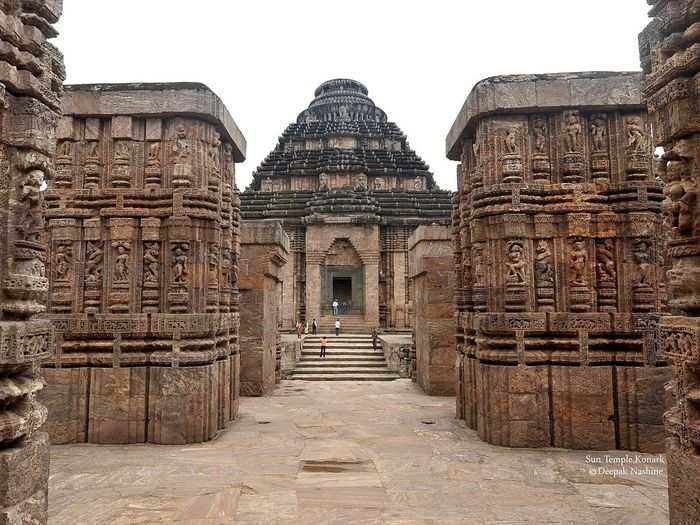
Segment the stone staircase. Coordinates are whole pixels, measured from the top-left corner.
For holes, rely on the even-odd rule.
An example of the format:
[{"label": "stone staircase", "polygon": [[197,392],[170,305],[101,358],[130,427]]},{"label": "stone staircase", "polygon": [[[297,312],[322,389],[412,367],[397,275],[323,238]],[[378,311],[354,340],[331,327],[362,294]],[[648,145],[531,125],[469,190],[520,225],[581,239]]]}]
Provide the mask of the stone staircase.
[{"label": "stone staircase", "polygon": [[354,314],[349,314],[345,315],[331,316],[324,315],[319,320],[319,333],[335,334],[335,323],[336,319],[340,319],[341,323],[341,335],[346,334],[367,334],[371,332],[373,327],[367,323],[362,315]]},{"label": "stone staircase", "polygon": [[311,381],[391,381],[399,378],[398,374],[390,371],[387,367],[383,352],[373,350],[371,335],[349,334],[342,334],[338,337],[331,335],[327,335],[328,344],[325,358],[320,358],[320,336],[307,336],[304,341],[301,359],[292,374],[291,379]]}]

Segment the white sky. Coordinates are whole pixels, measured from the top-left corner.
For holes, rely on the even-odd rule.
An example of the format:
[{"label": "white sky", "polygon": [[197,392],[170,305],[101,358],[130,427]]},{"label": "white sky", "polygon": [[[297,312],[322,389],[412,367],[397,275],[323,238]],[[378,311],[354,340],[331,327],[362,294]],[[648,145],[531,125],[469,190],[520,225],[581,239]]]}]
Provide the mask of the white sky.
[{"label": "white sky", "polygon": [[407,135],[413,148],[431,167],[442,189],[456,189],[455,164],[445,158],[445,137],[473,84],[486,77],[503,74],[598,70],[639,70],[637,35],[647,23],[647,3],[643,0],[274,0],[65,0],[64,16],[58,27],[62,35],[55,41],[65,54],[69,83],[193,81],[205,83],[222,98],[248,141],[248,160],[237,168],[239,188],[247,186],[252,172],[275,145],[280,134],[312,100],[315,88],[325,80],[342,76],[359,80],[369,88],[370,96]]}]

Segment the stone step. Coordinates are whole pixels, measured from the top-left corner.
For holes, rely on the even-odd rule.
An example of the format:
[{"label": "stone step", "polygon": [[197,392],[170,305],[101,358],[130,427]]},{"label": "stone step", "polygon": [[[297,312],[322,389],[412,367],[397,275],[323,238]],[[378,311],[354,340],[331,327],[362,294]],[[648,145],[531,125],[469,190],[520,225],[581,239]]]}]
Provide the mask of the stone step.
[{"label": "stone step", "polygon": [[338,361],[325,361],[321,358],[313,361],[307,361],[303,360],[296,365],[296,370],[315,368],[380,368],[387,371],[386,363],[383,361],[372,362],[360,361],[336,362]]},{"label": "stone step", "polygon": [[[373,348],[372,344],[362,343],[350,343],[332,342],[328,341],[327,347],[340,348],[357,349],[372,350]],[[305,349],[309,348],[316,349],[321,347],[320,343],[321,342],[317,343],[305,343],[303,347]]]},{"label": "stone step", "polygon": [[[380,356],[379,352],[370,352],[350,351],[339,349],[330,349],[330,348],[326,350],[326,354],[330,357],[330,356],[337,357],[343,357],[355,359],[369,358],[377,356]],[[307,350],[302,352],[302,359],[306,357],[312,357],[320,355],[320,349],[309,351]]]},{"label": "stone step", "polygon": [[368,367],[364,366],[350,367],[339,367],[329,362],[329,366],[305,367],[301,372],[304,374],[351,374],[355,373],[368,374],[375,374],[390,373],[390,370],[386,366],[382,367]]},{"label": "stone step", "polygon": [[376,355],[368,356],[363,355],[357,356],[339,356],[336,354],[327,353],[325,358],[320,358],[318,353],[308,353],[302,355],[300,362],[313,362],[318,360],[322,360],[336,362],[352,362],[356,361],[369,362],[376,362],[385,363],[385,360],[383,356]]},{"label": "stone step", "polygon": [[385,374],[351,374],[347,375],[337,374],[327,374],[323,375],[319,374],[294,374],[291,378],[292,380],[311,381],[391,381],[399,379],[399,375],[392,373],[387,373]]}]

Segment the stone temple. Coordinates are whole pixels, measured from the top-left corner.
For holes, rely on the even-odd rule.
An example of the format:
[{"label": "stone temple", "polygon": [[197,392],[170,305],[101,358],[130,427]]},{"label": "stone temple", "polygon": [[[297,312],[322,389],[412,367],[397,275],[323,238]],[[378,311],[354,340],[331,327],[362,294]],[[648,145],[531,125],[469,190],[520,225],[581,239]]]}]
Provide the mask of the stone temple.
[{"label": "stone temple", "polygon": [[275,220],[281,222],[290,239],[291,252],[284,270],[281,324],[289,329],[298,321],[319,320],[321,330],[330,330],[334,321],[332,304],[335,298],[338,302],[344,329],[368,331],[374,327],[401,329],[409,327],[413,300],[408,283],[408,238],[420,224],[450,224],[451,194],[438,188],[427,165],[410,147],[406,136],[369,97],[367,88],[356,80],[336,79],[324,83],[316,89],[313,101],[283,133],[278,144],[254,173],[251,185],[241,196],[241,212],[243,221]]}]

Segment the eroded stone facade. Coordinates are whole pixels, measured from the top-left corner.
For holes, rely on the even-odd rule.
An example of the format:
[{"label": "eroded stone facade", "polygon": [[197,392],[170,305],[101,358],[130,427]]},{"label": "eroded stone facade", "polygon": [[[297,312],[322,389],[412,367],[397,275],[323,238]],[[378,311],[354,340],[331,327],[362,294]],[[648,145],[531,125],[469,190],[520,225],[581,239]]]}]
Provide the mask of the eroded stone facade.
[{"label": "eroded stone facade", "polygon": [[451,211],[450,193],[437,189],[430,169],[411,148],[405,135],[369,97],[365,86],[355,80],[335,79],[324,83],[316,90],[315,99],[284,132],[278,144],[253,175],[253,183],[242,196],[242,215],[245,220],[275,219],[280,221],[290,237],[291,255],[284,272],[283,328],[292,329],[297,320],[311,322],[316,317],[322,331],[332,331],[335,318],[331,306],[334,298],[338,300],[344,329],[368,332],[374,327],[405,328],[411,324],[413,303],[408,282],[408,238],[418,225],[433,223],[448,224]]},{"label": "eroded stone facade", "polygon": [[197,84],[138,85],[78,85],[68,88],[63,102],[64,116],[59,124],[55,180],[46,196],[50,254],[46,273],[50,281],[48,315],[55,329],[55,354],[45,370],[48,383],[42,398],[49,408],[48,430],[53,443],[150,443],[175,444],[207,441],[236,417],[238,404],[239,358],[238,326],[239,198],[235,182],[234,163],[244,159],[245,141],[221,101],[207,87]]},{"label": "eroded stone facade", "polygon": [[653,20],[640,36],[640,55],[645,76],[643,93],[652,121],[656,144],[664,149],[658,163],[658,174],[665,184],[664,212],[672,235],[667,248],[672,267],[668,273],[669,309],[672,315],[662,319],[661,328],[662,355],[671,363],[674,372],[671,387],[676,402],[666,415],[666,425],[669,436],[666,449],[668,468],[670,505],[670,521],[672,525],[687,525],[700,523],[700,490],[697,483],[700,478],[700,171],[698,164],[700,157],[700,92],[698,88],[700,49],[697,43],[697,35],[700,7],[696,0],[649,0]]},{"label": "eroded stone facade", "polygon": [[49,471],[49,450],[47,433],[38,431],[46,421],[47,410],[35,397],[44,385],[40,372],[40,363],[51,355],[51,326],[48,320],[36,318],[46,311],[46,298],[49,285],[46,268],[47,256],[43,211],[45,183],[54,184],[52,157],[56,146],[55,132],[60,112],[60,99],[65,75],[62,55],[47,41],[57,35],[53,27],[62,13],[62,1],[49,0],[42,2],[0,1],[0,43],[3,51],[0,60],[0,251],[0,394],[2,401],[0,412],[0,523],[47,523],[47,487]]},{"label": "eroded stone facade", "polygon": [[240,329],[241,362],[240,383],[241,395],[252,396],[269,394],[281,378],[281,343],[279,330],[281,326],[283,287],[283,270],[289,258],[289,238],[278,222],[247,221],[242,223],[239,285],[241,310]]},{"label": "eroded stone facade", "polygon": [[652,176],[650,122],[640,98],[640,74],[631,73],[584,73],[498,77],[482,81],[473,89],[447,139],[448,157],[460,161],[459,192],[454,217],[456,267],[461,285],[458,291],[458,412],[483,439],[494,444],[521,447],[549,446],[585,449],[626,449],[657,452],[663,449],[664,384],[671,374],[657,346],[659,314],[665,303],[662,268],[665,232],[660,216],[662,186]]},{"label": "eroded stone facade", "polygon": [[428,395],[455,395],[455,368],[454,305],[455,279],[453,245],[449,226],[430,226],[424,225],[418,227],[409,239],[409,263],[411,286],[414,296],[414,341],[416,353],[416,364],[417,382]]}]

